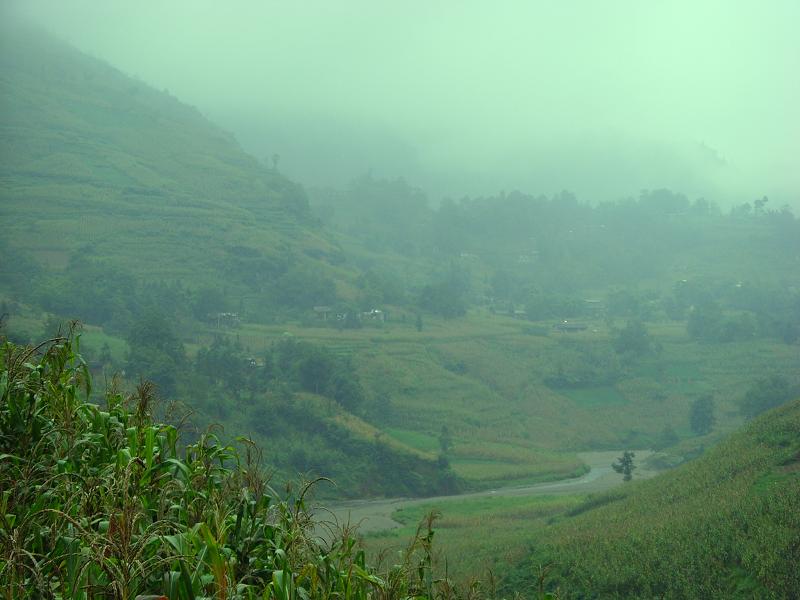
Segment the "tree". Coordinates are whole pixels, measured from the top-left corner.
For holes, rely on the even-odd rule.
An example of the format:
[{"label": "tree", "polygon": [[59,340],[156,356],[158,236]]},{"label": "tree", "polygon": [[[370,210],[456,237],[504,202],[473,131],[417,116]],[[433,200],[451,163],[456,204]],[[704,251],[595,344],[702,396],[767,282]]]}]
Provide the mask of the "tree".
[{"label": "tree", "polygon": [[422,308],[446,318],[452,318],[462,316],[466,313],[466,305],[461,291],[457,286],[453,285],[448,280],[427,285],[421,291],[418,301],[418,305]]},{"label": "tree", "polygon": [[697,399],[692,403],[690,411],[690,425],[693,432],[697,435],[705,435],[711,431],[715,422],[714,411],[714,400],[712,395],[708,394]]},{"label": "tree", "polygon": [[719,339],[723,321],[722,309],[715,302],[709,301],[694,306],[689,315],[687,322],[687,334],[694,339],[709,341],[715,341]]},{"label": "tree", "polygon": [[332,357],[327,352],[317,348],[309,347],[307,355],[301,359],[298,365],[298,371],[299,383],[304,390],[317,394],[324,394],[327,392],[334,369]]},{"label": "tree", "polygon": [[651,340],[643,322],[639,320],[632,320],[627,322],[625,328],[619,331],[613,341],[614,350],[619,354],[628,354],[641,356],[649,353],[652,347]]},{"label": "tree", "polygon": [[439,437],[439,442],[441,450],[442,455],[444,455],[448,452],[452,445],[452,437],[448,428],[447,425],[442,425],[441,431]]},{"label": "tree", "polygon": [[229,307],[228,302],[223,291],[217,287],[209,286],[198,289],[193,295],[192,302],[192,308],[195,318],[204,321],[218,313],[227,311]]},{"label": "tree", "polygon": [[616,472],[623,474],[623,481],[629,481],[632,479],[632,473],[637,467],[632,463],[635,456],[635,452],[626,450],[621,457],[618,458],[616,462],[611,465]]},{"label": "tree", "polygon": [[165,397],[175,395],[179,372],[185,367],[187,361],[184,347],[174,330],[170,321],[160,313],[151,312],[137,321],[128,333],[127,340],[129,347],[126,369],[128,376],[144,378],[153,381]]},{"label": "tree", "polygon": [[309,309],[316,305],[330,305],[336,303],[336,288],[333,280],[320,272],[298,266],[286,272],[276,280],[272,290],[278,303],[287,307],[305,309]]},{"label": "tree", "polygon": [[672,426],[666,425],[658,435],[652,445],[652,449],[655,451],[660,451],[676,444],[680,439]]},{"label": "tree", "polygon": [[214,381],[222,383],[236,394],[244,387],[248,375],[246,367],[248,359],[240,343],[231,341],[228,337],[218,335],[214,339],[210,347],[203,347],[198,350],[195,362],[197,371]]},{"label": "tree", "polygon": [[329,389],[328,394],[333,396],[337,403],[349,411],[354,412],[358,411],[364,403],[365,395],[364,390],[357,375],[348,360],[339,365],[332,377]]},{"label": "tree", "polygon": [[446,318],[452,318],[462,316],[466,313],[466,296],[469,290],[469,274],[466,270],[455,263],[451,263],[446,271],[434,282],[426,286],[421,290],[418,300],[418,306]]},{"label": "tree", "polygon": [[111,365],[113,361],[113,359],[110,347],[108,343],[105,341],[101,349],[101,355],[100,353],[99,363],[104,366]]},{"label": "tree", "polygon": [[758,380],[746,393],[740,404],[740,411],[745,417],[750,418],[754,417],[763,412],[781,405],[791,399],[793,391],[787,378],[777,375],[772,376]]}]

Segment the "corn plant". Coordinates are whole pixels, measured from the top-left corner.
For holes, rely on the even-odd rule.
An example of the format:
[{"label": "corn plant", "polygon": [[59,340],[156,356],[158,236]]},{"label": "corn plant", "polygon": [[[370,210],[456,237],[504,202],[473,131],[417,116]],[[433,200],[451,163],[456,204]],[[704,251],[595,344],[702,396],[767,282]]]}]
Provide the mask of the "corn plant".
[{"label": "corn plant", "polygon": [[283,497],[272,489],[261,467],[259,450],[247,439],[239,440],[245,451],[224,442],[212,428],[184,447],[174,426],[154,422],[151,412],[155,389],[145,381],[126,397],[113,384],[105,395],[105,407],[90,402],[91,377],[80,353],[80,335],[74,330],[29,349],[4,342],[0,354],[0,593],[5,600],[30,599],[200,600],[421,599],[487,598],[478,584],[461,589],[435,571],[432,547],[436,514],[426,519],[402,559],[381,572],[368,562],[351,529],[337,529],[330,543],[316,537],[314,518],[305,505],[306,494],[316,481],[305,485],[295,497]]}]

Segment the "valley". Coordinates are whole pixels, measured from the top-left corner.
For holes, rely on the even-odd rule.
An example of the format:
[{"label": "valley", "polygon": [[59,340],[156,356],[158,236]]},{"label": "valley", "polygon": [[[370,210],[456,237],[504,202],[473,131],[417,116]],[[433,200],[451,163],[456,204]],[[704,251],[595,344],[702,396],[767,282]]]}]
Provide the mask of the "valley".
[{"label": "valley", "polygon": [[[0,25],[0,396],[0,584],[24,597],[230,599],[411,598],[445,600],[515,598],[789,598],[799,588],[800,475],[800,221],[790,205],[732,192],[707,197],[654,183],[616,198],[509,188],[457,198],[433,196],[403,177],[369,169],[345,182],[304,184],[284,173],[279,154],[253,157],[199,109],[39,29],[10,21]],[[633,450],[633,472],[616,462]]]}]

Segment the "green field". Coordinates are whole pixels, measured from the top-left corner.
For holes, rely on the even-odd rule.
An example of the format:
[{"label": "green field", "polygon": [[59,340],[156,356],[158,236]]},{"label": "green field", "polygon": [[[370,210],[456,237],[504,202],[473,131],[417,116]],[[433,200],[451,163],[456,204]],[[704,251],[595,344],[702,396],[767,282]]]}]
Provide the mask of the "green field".
[{"label": "green field", "polygon": [[625,405],[627,402],[626,398],[613,387],[600,387],[596,388],[587,388],[566,390],[562,393],[581,407],[606,407],[613,409],[613,405]]},{"label": "green field", "polygon": [[509,567],[525,560],[532,537],[538,529],[544,528],[552,518],[580,505],[584,496],[536,496],[517,498],[494,497],[437,503],[400,509],[391,516],[403,526],[390,532],[368,535],[363,541],[376,563],[382,555],[392,555],[405,549],[420,523],[432,512],[440,516],[435,522],[435,542],[437,566],[441,571],[446,563],[448,572],[454,579],[464,582],[472,578],[488,579],[493,575],[499,579],[508,572]]},{"label": "green field", "polygon": [[[681,453],[712,442],[742,425],[737,405],[745,388],[764,373],[800,370],[800,357],[792,346],[769,340],[722,344],[697,343],[688,338],[683,327],[667,323],[647,324],[661,348],[660,353],[627,366],[614,386],[554,389],[543,382],[559,362],[569,363],[577,349],[590,348],[596,352],[610,352],[608,329],[599,322],[594,331],[571,335],[532,336],[525,332],[529,324],[477,312],[457,321],[430,319],[425,331],[418,333],[410,323],[388,322],[380,329],[341,330],[303,326],[289,322],[276,326],[247,324],[224,333],[239,340],[253,354],[288,336],[326,346],[337,355],[349,357],[371,398],[388,397],[388,410],[383,414],[372,413],[365,425],[356,425],[358,419],[342,423],[367,440],[378,431],[392,444],[434,459],[441,451],[439,439],[443,425],[448,428],[452,441],[446,455],[455,473],[471,487],[483,488],[512,483],[525,483],[567,477],[581,470],[575,451],[626,447],[649,447],[666,425],[672,427],[682,439]],[[692,400],[707,392],[715,393],[716,425],[710,436],[694,439],[687,418]],[[85,346],[95,353],[107,342],[115,356],[125,354],[125,342],[94,327],[86,327]],[[253,432],[246,419],[230,420],[228,427],[237,431]],[[220,331],[209,330],[208,337]]]},{"label": "green field", "polygon": [[[494,317],[477,312],[457,321],[431,320],[427,331],[418,332],[409,324],[387,322],[381,330],[343,330],[310,328],[293,325],[243,327],[235,333],[244,343],[263,348],[288,333],[297,338],[324,344],[334,351],[351,357],[363,382],[374,395],[385,394],[391,399],[391,414],[378,418],[376,425],[405,444],[425,452],[438,452],[440,429],[446,424],[453,438],[451,461],[480,478],[486,461],[495,461],[507,468],[528,464],[545,464],[555,457],[535,454],[544,450],[566,452],[597,448],[616,448],[628,445],[646,447],[666,424],[688,438],[688,413],[691,400],[709,391],[715,394],[717,424],[710,440],[741,425],[737,404],[745,388],[765,372],[785,373],[800,370],[800,357],[793,346],[766,339],[743,343],[708,344],[690,340],[681,324],[647,323],[652,335],[662,346],[660,353],[626,365],[614,387],[553,389],[542,381],[561,362],[569,362],[575,352],[587,347],[597,352],[610,352],[608,328],[598,322],[596,331],[570,335],[530,336],[524,332],[529,323]],[[563,472],[572,471],[574,464],[565,465]]]}]

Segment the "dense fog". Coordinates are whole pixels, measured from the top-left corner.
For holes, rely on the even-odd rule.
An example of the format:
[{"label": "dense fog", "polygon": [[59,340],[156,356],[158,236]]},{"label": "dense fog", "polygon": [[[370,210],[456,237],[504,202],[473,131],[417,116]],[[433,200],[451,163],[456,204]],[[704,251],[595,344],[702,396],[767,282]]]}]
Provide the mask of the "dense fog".
[{"label": "dense fog", "polygon": [[591,202],[635,195],[642,189],[674,188],[693,198],[704,196],[726,207],[767,195],[775,206],[798,205],[800,177],[793,165],[800,137],[800,45],[796,31],[800,6],[791,0],[763,2],[685,1],[664,3],[620,2],[407,2],[392,4],[358,0],[343,2],[60,2],[34,0],[3,3],[4,14],[19,13],[119,68],[190,103],[235,134],[247,150],[266,161],[278,153],[282,171],[308,184],[340,184],[373,169],[380,176],[403,176],[429,191],[432,200],[513,190],[550,194],[566,189]]}]

